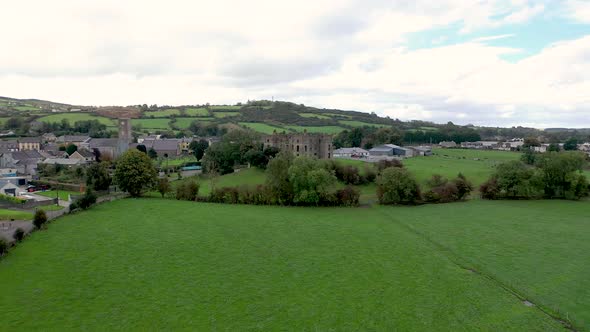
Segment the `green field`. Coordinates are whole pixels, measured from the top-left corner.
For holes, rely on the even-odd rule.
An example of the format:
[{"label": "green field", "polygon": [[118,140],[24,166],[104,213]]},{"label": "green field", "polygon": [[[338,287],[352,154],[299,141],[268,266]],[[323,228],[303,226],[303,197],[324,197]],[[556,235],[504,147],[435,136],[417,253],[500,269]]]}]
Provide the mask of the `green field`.
[{"label": "green field", "polygon": [[165,109],[167,110],[154,111],[144,112],[144,116],[148,117],[152,116],[158,118],[166,118],[171,116],[172,115],[180,115],[180,110],[176,109]]},{"label": "green field", "polygon": [[241,114],[238,112],[229,112],[215,111],[217,112],[213,112],[214,117],[217,118],[222,118],[229,117],[238,116]]},{"label": "green field", "polygon": [[0,220],[4,221],[13,219],[14,220],[30,220],[33,218],[33,214],[29,212],[12,210],[6,209],[0,209]]},{"label": "green field", "polygon": [[302,113],[298,114],[302,117],[309,118],[328,119],[331,119],[331,117],[325,115],[313,113]]},{"label": "green field", "polygon": [[344,125],[345,125],[353,127],[362,127],[366,126],[373,127],[382,127],[386,128],[387,127],[391,127],[391,125],[377,124],[364,122],[352,120],[339,120],[338,122]]},{"label": "green field", "polygon": [[57,190],[50,190],[52,191],[35,192],[35,194],[52,198],[56,198],[59,192],[59,199],[65,201],[69,200],[69,195],[81,195],[81,193],[77,192],[64,190],[60,190],[56,191]]},{"label": "green field", "polygon": [[289,131],[287,129],[269,125],[267,124],[262,123],[244,122],[239,122],[239,124],[246,127],[258,132],[265,134],[272,134],[274,130],[276,130],[278,134],[284,131]]},{"label": "green field", "polygon": [[42,117],[37,120],[48,123],[60,123],[63,119],[67,119],[72,125],[76,122],[79,121],[98,120],[99,122],[108,126],[115,126],[115,122],[111,119],[108,118],[87,113],[60,113],[58,114],[54,114]]},{"label": "green field", "polygon": [[[37,232],[0,262],[0,320],[5,330],[96,330],[179,329],[202,330],[418,330],[559,331],[564,327],[535,307],[530,307],[504,287],[504,283],[513,285],[515,291],[528,299],[553,308],[565,309],[577,328],[588,328],[588,264],[581,264],[590,245],[587,239],[589,226],[581,221],[590,211],[585,203],[543,202],[475,202],[408,208],[383,207],[366,209],[328,208],[293,208],[206,204],[154,199],[126,199],[98,206],[89,211],[67,216],[50,224],[47,231]],[[560,211],[570,211],[566,221],[559,215]],[[564,234],[553,233],[564,226]],[[482,208],[491,212],[484,218]],[[539,224],[548,229],[545,236]]]},{"label": "green field", "polygon": [[520,154],[513,152],[485,150],[444,149],[433,149],[434,155],[432,156],[404,159],[403,164],[410,170],[423,185],[434,174],[439,174],[448,178],[455,178],[459,172],[463,173],[474,185],[478,186],[487,180],[492,173],[495,166],[500,163],[511,160],[516,160],[520,158]]},{"label": "green field", "polygon": [[13,106],[11,107],[19,111],[39,111],[40,109],[40,108],[32,106],[26,106],[22,105],[24,106]]},{"label": "green field", "polygon": [[304,129],[305,130],[310,133],[319,133],[332,134],[336,134],[344,130],[344,128],[343,127],[335,126],[303,126],[289,125],[284,127],[299,132],[304,132]]},{"label": "green field", "polygon": [[200,183],[199,195],[203,196],[207,196],[210,194],[212,184],[218,188],[225,187],[251,186],[255,186],[260,184],[264,184],[266,177],[264,171],[256,168],[250,168],[248,169],[244,169],[239,172],[233,173],[218,177],[212,181],[210,179],[202,178],[196,180]]},{"label": "green field", "polygon": [[160,118],[156,119],[133,119],[131,120],[132,124],[132,126],[141,125],[142,128],[147,129],[165,129],[163,130],[170,129],[170,128],[169,124],[170,120],[169,118]]},{"label": "green field", "polygon": [[214,111],[221,110],[225,110],[236,111],[241,109],[242,107],[243,106],[229,105],[212,105],[214,106],[210,106],[210,109]]},{"label": "green field", "polygon": [[175,124],[178,128],[185,129],[189,127],[191,123],[195,121],[200,122],[209,122],[213,120],[213,118],[208,117],[210,118],[204,117],[204,118],[184,117],[177,117],[176,120]]},{"label": "green field", "polygon": [[205,117],[209,116],[209,112],[204,108],[186,108],[185,110],[185,114],[188,116],[200,116]]}]

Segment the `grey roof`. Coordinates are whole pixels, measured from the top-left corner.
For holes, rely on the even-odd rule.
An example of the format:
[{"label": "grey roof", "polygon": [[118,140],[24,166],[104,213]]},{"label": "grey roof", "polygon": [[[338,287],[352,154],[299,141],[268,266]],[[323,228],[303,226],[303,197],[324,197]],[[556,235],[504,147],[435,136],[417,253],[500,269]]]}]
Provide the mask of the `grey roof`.
[{"label": "grey roof", "polygon": [[91,138],[89,142],[89,148],[93,148],[110,147],[117,147],[118,143],[118,139],[116,138]]},{"label": "grey roof", "polygon": [[90,137],[86,135],[62,135],[64,136],[59,136],[57,139],[57,141],[62,142],[83,142],[89,139]]},{"label": "grey roof", "polygon": [[147,140],[142,143],[146,146],[147,150],[148,149],[152,148],[157,151],[166,151],[177,150],[180,140],[178,139],[161,139],[157,140]]},{"label": "grey roof", "polygon": [[364,149],[356,147],[354,148],[342,148],[334,150],[335,155],[336,154],[349,153],[368,153],[368,151]]},{"label": "grey roof", "polygon": [[390,151],[393,149],[397,148],[402,149],[399,146],[391,144],[384,144],[386,145],[381,145],[373,148],[368,151],[377,152],[385,152]]},{"label": "grey roof", "polygon": [[18,142],[21,143],[39,143],[41,142],[41,138],[39,137],[20,137],[19,139],[18,137]]},{"label": "grey roof", "polygon": [[78,152],[82,157],[86,158],[90,158],[95,157],[94,153],[88,150],[84,149],[80,149],[75,152]]},{"label": "grey roof", "polygon": [[71,165],[76,165],[81,163],[81,160],[77,159],[59,158],[48,158],[43,161],[44,164],[52,164]]},{"label": "grey roof", "polygon": [[9,152],[14,160],[18,160],[37,159],[42,159],[43,157],[38,151],[34,150],[26,150],[22,151],[19,151]]}]

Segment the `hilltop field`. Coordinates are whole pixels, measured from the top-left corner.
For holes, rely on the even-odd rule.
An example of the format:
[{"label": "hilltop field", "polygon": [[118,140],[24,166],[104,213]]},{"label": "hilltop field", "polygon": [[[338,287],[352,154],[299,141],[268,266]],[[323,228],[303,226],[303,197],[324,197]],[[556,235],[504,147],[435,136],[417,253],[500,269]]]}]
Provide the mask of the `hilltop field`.
[{"label": "hilltop field", "polygon": [[50,224],[48,230],[35,233],[0,262],[0,324],[5,330],[74,329],[78,330],[183,329],[216,330],[424,330],[555,331],[564,330],[564,326],[550,315],[568,318],[578,330],[590,330],[590,267],[585,263],[589,245],[590,227],[587,221],[590,206],[587,202],[541,201],[492,202],[482,201],[414,207],[332,208],[301,208],[221,205],[145,198],[122,200],[98,206],[89,211],[64,217]]}]

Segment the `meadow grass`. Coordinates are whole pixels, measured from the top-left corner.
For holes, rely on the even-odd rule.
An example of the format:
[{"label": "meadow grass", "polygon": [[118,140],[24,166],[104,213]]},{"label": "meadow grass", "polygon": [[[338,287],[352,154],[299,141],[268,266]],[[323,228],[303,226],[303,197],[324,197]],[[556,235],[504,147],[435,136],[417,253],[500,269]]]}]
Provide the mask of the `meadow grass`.
[{"label": "meadow grass", "polygon": [[144,115],[149,117],[152,116],[158,118],[166,118],[171,116],[172,115],[180,115],[180,110],[176,109],[165,109],[167,110],[151,111],[144,112]]},{"label": "meadow grass", "polygon": [[202,118],[188,117],[177,117],[176,120],[175,124],[178,128],[185,129],[189,127],[191,123],[195,121],[200,122],[209,122],[213,120],[213,118],[209,117]]},{"label": "meadow grass", "polygon": [[200,116],[205,117],[209,116],[209,112],[207,109],[203,108],[186,108],[185,110],[185,114],[188,116]]},{"label": "meadow grass", "polygon": [[301,117],[310,118],[328,119],[331,119],[331,117],[326,115],[319,114],[313,113],[299,113],[299,114]]},{"label": "meadow grass", "polygon": [[[0,209],[0,220],[12,220],[10,219],[19,220],[30,220],[33,218],[33,214],[29,212],[6,209]],[[1,327],[1,322],[0,325]]]},{"label": "meadow grass", "polygon": [[67,119],[72,126],[76,121],[81,121],[98,120],[102,124],[109,126],[115,126],[115,122],[113,120],[106,117],[94,115],[89,113],[60,113],[58,114],[54,114],[45,116],[38,119],[40,121],[48,123],[60,123],[63,119]]},{"label": "meadow grass", "polygon": [[240,113],[238,112],[229,112],[215,111],[217,112],[213,112],[214,117],[216,118],[220,118],[231,117],[240,115]]},{"label": "meadow grass", "polygon": [[492,173],[496,165],[511,160],[518,160],[520,157],[520,153],[512,152],[485,150],[447,149],[433,149],[434,155],[431,156],[410,158],[403,160],[403,164],[412,172],[420,183],[423,184],[435,174],[441,175],[450,179],[455,178],[460,172],[477,187],[487,180]]},{"label": "meadow grass", "polygon": [[199,195],[203,196],[207,196],[210,194],[212,184],[218,188],[225,187],[232,187],[247,186],[254,187],[260,184],[264,184],[266,178],[265,171],[257,168],[250,168],[244,169],[238,172],[220,176],[212,180],[209,178],[202,176],[196,180],[200,184]]},{"label": "meadow grass", "polygon": [[170,119],[168,118],[159,118],[155,119],[132,119],[131,121],[133,126],[139,125],[143,128],[148,129],[170,129],[170,124],[169,126]]},{"label": "meadow grass", "polygon": [[289,130],[284,128],[273,126],[266,124],[262,123],[246,122],[239,122],[239,124],[246,127],[258,132],[265,134],[272,134],[275,129],[278,133],[280,133],[284,131],[289,132]]},{"label": "meadow grass", "polygon": [[[557,331],[564,327],[534,307],[528,306],[493,280],[456,263],[457,257],[408,227],[411,221],[437,224],[441,216],[452,214],[456,206],[465,206],[467,215],[454,214],[457,223],[482,228],[494,217],[483,220],[479,203],[436,205],[425,207],[439,211],[425,214],[423,208],[293,208],[208,204],[155,199],[125,199],[97,206],[88,211],[66,216],[51,223],[47,230],[34,233],[0,262],[0,320],[5,330],[135,330],[140,329],[245,330],[351,330],[416,331],[420,330]],[[562,242],[550,241],[560,245],[543,247],[536,237],[527,232],[521,233],[518,227],[533,228],[537,221],[526,216],[545,207],[540,204],[532,208],[516,206],[511,213],[512,227],[503,228],[519,244],[501,238],[503,245],[486,248],[487,238],[472,237],[464,227],[449,227],[462,238],[450,240],[472,242],[474,247],[458,251],[458,255],[481,257],[481,264],[487,266],[487,249],[492,249],[490,266],[497,264],[508,270],[515,265],[510,259],[530,259],[528,275],[534,280],[540,277],[535,262],[543,263],[546,254],[563,259],[551,260],[551,270],[574,265],[575,259],[590,249],[587,241]],[[565,282],[573,288],[564,290],[565,294],[581,292],[572,299],[579,304],[577,316],[587,309],[588,270],[565,270],[547,285],[558,292]],[[491,211],[503,211],[504,202],[491,202]],[[564,225],[563,218],[554,216],[550,223]],[[575,253],[572,258],[558,254]],[[475,249],[482,246],[482,254]],[[589,227],[577,222],[578,227]]]},{"label": "meadow grass", "polygon": [[236,111],[241,109],[242,107],[243,106],[231,105],[212,105],[214,106],[210,106],[210,109],[214,111],[221,110],[225,110]]},{"label": "meadow grass", "polygon": [[344,130],[344,128],[343,127],[335,126],[302,126],[292,125],[288,125],[284,127],[295,131],[300,133],[306,131],[309,133],[317,133],[332,134],[336,134]]},{"label": "meadow grass", "polygon": [[391,125],[379,124],[370,123],[353,120],[339,120],[338,122],[344,125],[345,125],[353,127],[362,127],[366,126],[373,127],[380,127],[378,128],[385,127],[391,127]]}]

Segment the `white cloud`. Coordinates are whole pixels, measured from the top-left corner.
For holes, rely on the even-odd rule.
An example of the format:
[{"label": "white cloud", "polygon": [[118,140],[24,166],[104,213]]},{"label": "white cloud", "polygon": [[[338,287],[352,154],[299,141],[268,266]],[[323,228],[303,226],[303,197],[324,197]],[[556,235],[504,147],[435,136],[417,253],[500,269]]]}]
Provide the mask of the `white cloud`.
[{"label": "white cloud", "polygon": [[[522,121],[529,115],[538,117],[530,122],[547,123],[557,117],[552,108],[571,114],[570,121],[588,105],[590,41],[586,38],[555,44],[533,57],[514,63],[503,61],[501,56],[523,51],[517,48],[491,47],[484,42],[512,37],[512,33],[476,38],[467,43],[412,51],[406,47],[409,33],[456,26],[464,32],[522,23],[544,13],[544,4],[530,0],[499,0],[477,1],[451,0],[430,1],[342,0],[317,0],[310,2],[255,0],[244,2],[224,0],[116,1],[39,0],[35,1],[15,1],[3,6],[0,34],[4,46],[0,55],[0,94],[15,97],[32,97],[81,104],[144,104],[232,103],[245,100],[275,97],[327,107],[373,111],[394,117],[488,123]],[[587,1],[569,1],[574,14],[582,21],[588,12]],[[513,115],[497,121],[496,114]],[[513,105],[514,109],[502,110],[505,105]]]},{"label": "white cloud", "polygon": [[590,2],[583,0],[568,0],[566,6],[569,12],[570,12],[570,16],[579,21],[583,23],[590,23]]}]

